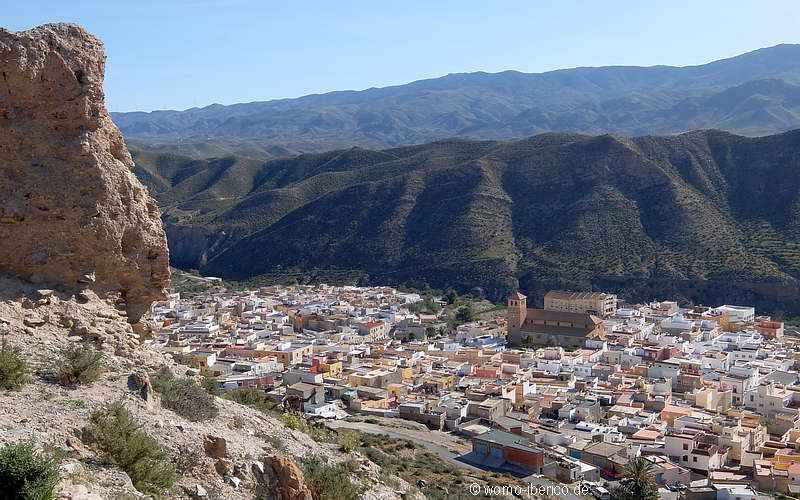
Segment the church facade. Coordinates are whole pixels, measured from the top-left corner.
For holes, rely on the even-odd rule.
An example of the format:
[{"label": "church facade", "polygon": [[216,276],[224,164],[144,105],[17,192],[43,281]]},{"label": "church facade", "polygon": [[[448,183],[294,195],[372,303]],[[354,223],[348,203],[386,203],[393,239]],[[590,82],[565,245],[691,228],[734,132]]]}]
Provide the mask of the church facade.
[{"label": "church facade", "polygon": [[573,346],[583,347],[587,339],[593,339],[602,337],[602,319],[591,314],[528,308],[526,295],[516,292],[509,296],[507,300],[507,344],[511,346],[526,345],[543,345],[552,344],[564,347]]}]

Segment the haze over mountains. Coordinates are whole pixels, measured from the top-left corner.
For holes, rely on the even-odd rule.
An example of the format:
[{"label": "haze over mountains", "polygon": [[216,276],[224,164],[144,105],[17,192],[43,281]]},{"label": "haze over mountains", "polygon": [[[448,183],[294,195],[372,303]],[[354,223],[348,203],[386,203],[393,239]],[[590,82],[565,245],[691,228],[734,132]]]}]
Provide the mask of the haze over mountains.
[{"label": "haze over mountains", "polygon": [[800,45],[783,44],[698,66],[609,67],[568,69],[536,74],[514,72],[457,74],[391,87],[329,93],[298,98],[172,111],[113,113],[112,117],[132,145],[152,150],[175,151],[199,158],[233,153],[264,159],[305,151],[313,152],[358,146],[376,149],[428,142],[449,137],[510,140],[550,131],[629,136],[652,134],[673,134],[697,129],[716,128],[751,136],[771,134],[800,127]]},{"label": "haze over mountains", "polygon": [[613,289],[629,299],[646,300],[656,295],[684,298],[704,303],[738,301],[773,310],[796,311],[800,294],[800,130],[756,139],[716,131],[699,131],[671,137],[622,138],[608,135],[544,134],[514,142],[450,140],[378,151],[355,148],[267,161],[230,156],[200,160],[175,154],[133,151],[137,174],[162,207],[173,264],[234,280],[288,281],[356,281],[468,290],[478,287],[496,301],[518,286],[534,300],[552,287]]}]

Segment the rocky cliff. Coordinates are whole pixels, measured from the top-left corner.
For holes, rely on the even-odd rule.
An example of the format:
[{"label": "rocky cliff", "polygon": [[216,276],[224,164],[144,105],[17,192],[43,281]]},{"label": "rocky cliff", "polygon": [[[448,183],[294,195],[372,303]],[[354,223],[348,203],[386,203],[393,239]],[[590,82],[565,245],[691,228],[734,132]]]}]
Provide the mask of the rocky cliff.
[{"label": "rocky cliff", "polygon": [[49,24],[22,33],[0,29],[0,269],[33,282],[51,285],[68,292],[78,292],[88,287],[101,296],[114,298],[126,309],[130,323],[136,323],[154,300],[162,296],[169,279],[167,242],[157,205],[131,171],[134,165],[117,128],[104,107],[103,84],[105,65],[103,43],[78,26],[70,24]]}]

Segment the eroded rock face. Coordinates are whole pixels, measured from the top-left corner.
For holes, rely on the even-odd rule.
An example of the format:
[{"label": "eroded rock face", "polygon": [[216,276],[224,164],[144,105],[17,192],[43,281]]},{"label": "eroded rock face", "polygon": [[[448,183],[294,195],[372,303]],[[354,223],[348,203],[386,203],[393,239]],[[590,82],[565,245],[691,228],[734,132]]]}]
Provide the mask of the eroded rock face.
[{"label": "eroded rock face", "polygon": [[313,497],[310,490],[306,484],[303,472],[289,457],[277,455],[268,455],[267,461],[274,471],[276,476],[281,497],[290,500],[312,500]]},{"label": "eroded rock face", "polygon": [[103,82],[105,58],[102,42],[74,24],[49,24],[24,32],[13,32],[0,28],[0,269],[36,283],[43,283],[74,292],[89,288],[102,296],[118,293],[124,302],[130,323],[136,323],[154,300],[162,297],[169,278],[167,242],[157,205],[130,170],[134,165],[117,128],[112,122],[104,106]]}]

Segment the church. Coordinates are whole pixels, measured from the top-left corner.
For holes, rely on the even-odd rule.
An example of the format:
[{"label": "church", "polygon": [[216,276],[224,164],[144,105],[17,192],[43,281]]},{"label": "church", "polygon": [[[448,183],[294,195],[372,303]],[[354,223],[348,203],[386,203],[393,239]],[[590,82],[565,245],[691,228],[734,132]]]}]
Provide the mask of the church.
[{"label": "church", "polygon": [[529,345],[546,345],[550,343],[564,347],[574,346],[583,347],[587,339],[598,339],[602,337],[602,319],[592,314],[527,308],[527,297],[517,291],[507,298],[507,342],[508,346]]}]

